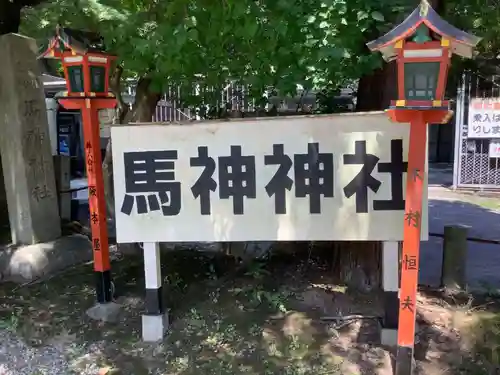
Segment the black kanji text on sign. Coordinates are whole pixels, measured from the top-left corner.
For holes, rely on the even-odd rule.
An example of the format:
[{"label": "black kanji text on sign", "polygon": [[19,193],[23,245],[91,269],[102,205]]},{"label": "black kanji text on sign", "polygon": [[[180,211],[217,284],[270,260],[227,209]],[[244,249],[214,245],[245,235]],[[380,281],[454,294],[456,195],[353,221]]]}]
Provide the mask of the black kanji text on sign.
[{"label": "black kanji text on sign", "polygon": [[268,195],[270,197],[274,195],[275,203],[275,214],[286,214],[286,190],[290,191],[292,188],[293,180],[287,175],[293,164],[291,158],[284,153],[284,144],[273,144],[273,155],[264,155],[264,165],[277,165],[279,166],[276,172],[265,188]]},{"label": "black kanji text on sign", "polygon": [[175,181],[174,162],[177,158],[177,151],[173,150],[164,150],[161,151],[128,152],[124,153],[125,176],[125,187],[126,193],[121,208],[121,212],[127,215],[131,214],[134,204],[134,198],[137,205],[137,214],[144,214],[149,211],[157,211],[161,210],[164,216],[174,216],[180,213],[181,205],[181,189],[180,182]]},{"label": "black kanji text on sign", "polygon": [[[321,214],[321,198],[334,198],[335,185],[334,153],[320,151],[318,142],[307,143],[307,153],[287,154],[284,144],[273,144],[271,153],[263,156],[264,165],[276,168],[274,173],[265,186],[266,195],[274,198],[274,212],[279,215],[287,213],[287,191],[291,192],[293,187],[295,197],[309,199],[309,213],[314,214]],[[165,217],[179,215],[181,208],[181,182],[175,180],[175,168],[178,157],[177,150],[124,152],[125,192],[120,212],[130,216],[135,205],[137,214],[144,214],[155,211],[161,211]],[[189,167],[201,168],[201,172],[190,188],[194,198],[199,200],[201,215],[212,215],[212,201],[216,194],[220,200],[232,198],[233,215],[244,215],[245,199],[256,199],[257,193],[256,155],[243,155],[241,145],[230,145],[229,155],[211,157],[207,146],[197,146],[197,156],[189,156]],[[343,165],[359,165],[360,169],[356,175],[343,189],[345,197],[350,198],[355,195],[356,213],[368,213],[371,207],[374,211],[403,210],[405,203],[403,196],[403,174],[407,172],[408,163],[403,160],[403,140],[394,138],[391,142],[391,160],[381,162],[378,156],[368,153],[366,140],[354,141],[354,154],[343,154]],[[368,189],[377,194],[383,183],[371,175],[377,166],[377,173],[390,173],[391,199],[374,199],[370,208]],[[423,172],[416,170],[411,172],[414,179],[423,179]],[[90,187],[89,192],[91,196],[96,194],[95,187]],[[290,174],[293,167],[293,179]]]},{"label": "black kanji text on sign", "polygon": [[366,149],[366,141],[355,141],[355,154],[345,154],[343,158],[344,164],[351,165],[360,165],[362,166],[359,172],[351,182],[344,187],[344,193],[347,198],[350,198],[354,195],[356,195],[356,213],[368,213],[368,188],[375,193],[379,190],[381,184],[382,183],[371,175],[380,158],[372,154],[367,154]]},{"label": "black kanji text on sign", "polygon": [[403,173],[407,173],[408,163],[403,161],[403,140],[394,138],[391,142],[391,158],[390,162],[383,162],[379,163],[380,158],[375,155],[367,153],[366,148],[366,141],[355,141],[355,154],[345,154],[343,160],[345,165],[361,165],[361,169],[352,181],[344,187],[344,195],[349,198],[356,194],[356,213],[368,213],[368,188],[374,193],[378,192],[382,183],[371,175],[377,165],[378,173],[390,173],[392,198],[388,200],[373,200],[373,210],[377,211],[394,210],[402,210],[405,206],[405,202],[403,198]]},{"label": "black kanji text on sign", "polygon": [[295,193],[296,197],[304,197],[309,196],[310,208],[310,213],[315,214],[321,213],[321,196],[328,197],[334,197],[333,155],[332,153],[319,153],[319,143],[309,143],[307,154],[294,154]]},{"label": "black kanji text on sign", "polygon": [[202,146],[198,147],[198,156],[190,158],[190,165],[196,167],[202,167],[204,168],[200,176],[191,188],[194,197],[200,199],[200,211],[202,215],[211,215],[211,210],[210,193],[215,192],[218,187],[219,199],[233,199],[233,213],[236,215],[244,215],[244,198],[251,199],[256,199],[256,179],[255,156],[251,155],[242,155],[242,148],[238,145],[230,145],[230,156],[218,156],[218,184],[213,178],[216,166],[214,158],[210,157],[206,146]]},{"label": "black kanji text on sign", "polygon": [[295,190],[295,196],[299,198],[309,197],[310,213],[315,214],[321,213],[321,196],[328,197],[334,197],[334,191],[333,158],[333,153],[319,153],[319,143],[309,143],[307,153],[293,155],[293,163],[291,158],[284,153],[284,144],[273,144],[273,155],[265,155],[264,159],[265,165],[278,165],[279,167],[275,174],[265,188],[267,193],[270,197],[274,195],[275,199],[275,214],[286,214],[286,190],[291,191],[294,182],[288,175],[293,164],[294,170]]},{"label": "black kanji text on sign", "polygon": [[374,211],[381,210],[403,210],[405,207],[405,201],[403,198],[403,173],[406,173],[408,168],[408,163],[403,161],[403,141],[400,139],[391,140],[391,162],[378,163],[378,172],[383,173],[390,173],[391,177],[391,183],[392,199],[388,200],[374,200],[373,207]]},{"label": "black kanji text on sign", "polygon": [[200,207],[202,215],[211,215],[210,192],[215,192],[217,188],[217,183],[212,177],[216,167],[216,164],[214,159],[208,155],[208,149],[205,145],[201,147],[198,147],[198,157],[190,157],[190,166],[200,167],[204,168],[200,176],[191,189],[193,196],[200,199]]},{"label": "black kanji text on sign", "polygon": [[233,212],[236,216],[244,214],[244,197],[252,199],[256,199],[256,181],[255,156],[243,156],[241,146],[233,146],[230,147],[230,156],[222,156],[218,158],[219,184],[219,198],[224,199],[233,198]]}]

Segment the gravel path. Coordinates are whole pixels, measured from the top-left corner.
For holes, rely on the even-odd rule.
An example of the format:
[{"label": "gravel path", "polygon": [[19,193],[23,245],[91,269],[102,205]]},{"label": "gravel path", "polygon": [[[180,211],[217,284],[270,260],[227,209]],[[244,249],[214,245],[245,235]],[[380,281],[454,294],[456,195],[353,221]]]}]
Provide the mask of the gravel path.
[{"label": "gravel path", "polygon": [[[0,329],[0,375],[68,375],[72,374],[89,375],[95,375],[99,374],[99,368],[94,360],[85,360],[85,354],[81,359],[77,365],[78,370],[75,372],[75,364],[68,361],[64,353],[68,350],[68,343],[61,342],[54,345],[33,348],[28,346],[9,330],[5,329]],[[94,344],[86,350],[87,354],[100,351]]]}]

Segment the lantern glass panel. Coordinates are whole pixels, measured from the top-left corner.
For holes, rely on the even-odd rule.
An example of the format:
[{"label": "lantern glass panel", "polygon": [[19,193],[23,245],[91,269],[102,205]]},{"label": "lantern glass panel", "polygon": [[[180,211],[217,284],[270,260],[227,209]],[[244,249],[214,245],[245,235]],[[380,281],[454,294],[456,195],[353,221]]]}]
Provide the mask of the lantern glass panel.
[{"label": "lantern glass panel", "polygon": [[435,98],[437,85],[439,74],[440,62],[413,62],[404,64],[404,76],[405,100],[434,100],[440,98]]},{"label": "lantern glass panel", "polygon": [[70,85],[70,91],[72,92],[81,93],[79,92],[84,92],[84,86],[83,67],[80,65],[67,66],[68,78]]},{"label": "lantern glass panel", "polygon": [[91,92],[97,92],[101,93],[105,92],[105,90],[106,68],[102,66],[90,66],[91,84]]}]

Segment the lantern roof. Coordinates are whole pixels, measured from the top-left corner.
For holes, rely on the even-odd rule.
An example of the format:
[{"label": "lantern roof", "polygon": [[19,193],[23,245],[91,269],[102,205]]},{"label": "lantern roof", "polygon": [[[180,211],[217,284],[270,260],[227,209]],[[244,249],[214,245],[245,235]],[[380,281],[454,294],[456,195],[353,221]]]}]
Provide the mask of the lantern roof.
[{"label": "lantern roof", "polygon": [[48,47],[38,58],[51,58],[60,59],[63,51],[70,51],[75,54],[83,55],[89,53],[105,53],[104,46],[104,40],[98,33],[87,31],[79,30],[58,26],[56,28],[56,34],[50,39]]},{"label": "lantern roof", "polygon": [[401,40],[404,40],[415,34],[422,24],[424,25],[432,32],[435,39],[447,39],[450,43],[450,48],[453,53],[466,58],[472,58],[474,49],[481,39],[471,34],[465,32],[455,27],[440,17],[438,13],[432,8],[427,0],[421,0],[419,6],[401,23],[384,35],[377,39],[368,43],[367,46],[371,51],[380,51],[386,61],[394,60],[397,54],[395,44]]}]

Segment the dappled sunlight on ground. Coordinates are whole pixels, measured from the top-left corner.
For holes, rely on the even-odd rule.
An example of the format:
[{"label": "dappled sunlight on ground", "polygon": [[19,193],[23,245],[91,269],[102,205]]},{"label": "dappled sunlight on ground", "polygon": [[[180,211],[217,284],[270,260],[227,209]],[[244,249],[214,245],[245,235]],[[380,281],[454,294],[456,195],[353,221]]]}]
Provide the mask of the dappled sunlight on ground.
[{"label": "dappled sunlight on ground", "polygon": [[[116,299],[124,308],[116,324],[90,321],[83,312],[94,303],[93,288],[94,278],[90,268],[83,266],[39,284],[18,287],[2,284],[0,290],[0,316],[3,327],[22,337],[32,346],[61,348],[68,360],[71,371],[76,374],[91,366],[101,369],[102,374],[158,375],[241,374],[287,374],[291,375],[308,374],[368,374],[391,375],[391,352],[379,346],[379,328],[378,319],[382,314],[380,293],[360,293],[335,284],[331,275],[331,265],[321,259],[295,257],[293,261],[260,263],[236,272],[236,263],[225,257],[206,257],[199,253],[180,252],[164,254],[163,274],[169,282],[166,286],[165,295],[170,311],[171,326],[163,344],[145,344],[140,341],[140,317],[143,307],[143,271],[141,258],[127,257],[113,264],[116,286],[120,294]],[[473,346],[461,347],[458,332],[452,321],[458,310],[422,294],[419,306],[420,322],[419,340],[430,344],[420,346],[419,370],[421,374],[437,375],[457,364],[453,358],[466,357],[459,352]],[[357,313],[366,317],[346,322],[340,318]]]}]

